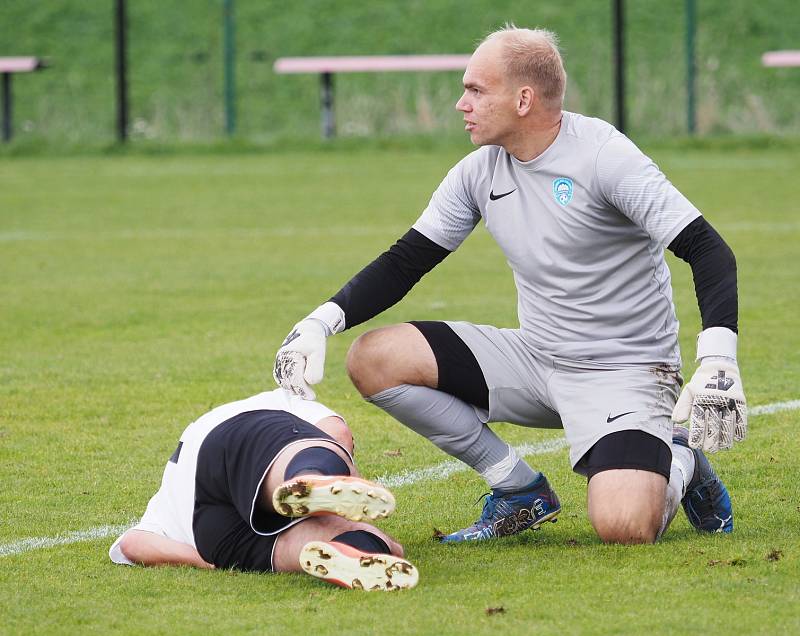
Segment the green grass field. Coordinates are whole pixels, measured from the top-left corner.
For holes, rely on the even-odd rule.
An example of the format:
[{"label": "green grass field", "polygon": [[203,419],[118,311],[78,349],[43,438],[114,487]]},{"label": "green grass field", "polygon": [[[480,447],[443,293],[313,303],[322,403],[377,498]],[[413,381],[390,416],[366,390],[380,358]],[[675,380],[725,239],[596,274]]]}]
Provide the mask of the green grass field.
[{"label": "green grass field", "polygon": [[[362,150],[303,154],[0,158],[0,633],[201,633],[432,634],[535,633],[549,634],[800,633],[800,447],[798,410],[752,417],[747,441],[714,459],[735,500],[736,530],[732,536],[698,536],[680,513],[664,540],[655,546],[604,546],[596,539],[586,517],[585,482],[568,469],[566,449],[527,457],[550,477],[565,505],[559,523],[500,542],[452,547],[433,543],[433,528],[448,530],[469,524],[478,514],[483,481],[468,472],[397,488],[398,513],[381,526],[398,538],[422,573],[419,588],[399,594],[363,594],[337,589],[305,576],[113,567],[106,554],[112,539],[100,527],[125,524],[141,514],[183,427],[208,408],[271,387],[272,354],[290,327],[411,225],[441,177],[462,153],[458,149],[427,152]],[[740,362],[750,407],[800,399],[800,331],[797,327],[800,223],[800,157],[796,148],[723,151],[652,148],[656,160],[724,235],[738,256],[740,291]],[[364,329],[413,318],[447,318],[515,325],[515,300],[510,272],[486,232],[479,228],[461,249],[418,285],[403,302],[369,323],[335,337],[329,343],[326,379],[318,391],[321,400],[347,416],[356,436],[361,471],[372,478],[435,465],[447,459],[433,447],[358,398],[342,369],[347,345]],[[688,266],[670,260],[688,373],[699,320]],[[559,437],[556,432],[498,426],[509,441],[534,443]],[[38,549],[25,539],[65,537],[80,530],[98,538]]]}]

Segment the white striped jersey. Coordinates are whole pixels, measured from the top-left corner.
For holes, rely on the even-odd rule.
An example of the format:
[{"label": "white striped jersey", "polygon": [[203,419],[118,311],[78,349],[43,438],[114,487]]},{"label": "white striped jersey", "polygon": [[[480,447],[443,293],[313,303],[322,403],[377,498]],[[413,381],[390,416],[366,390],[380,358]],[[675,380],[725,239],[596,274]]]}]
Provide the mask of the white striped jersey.
[{"label": "white striped jersey", "polygon": [[[160,488],[150,500],[142,518],[132,529],[148,531],[196,547],[193,526],[193,518],[195,503],[195,480],[198,454],[205,439],[217,426],[242,413],[263,410],[285,411],[313,425],[326,417],[338,415],[327,407],[317,402],[304,400],[280,388],[241,400],[218,406],[189,425],[183,432],[177,449],[165,466]],[[109,557],[117,564],[132,564],[119,549],[120,536],[109,550]]]}]

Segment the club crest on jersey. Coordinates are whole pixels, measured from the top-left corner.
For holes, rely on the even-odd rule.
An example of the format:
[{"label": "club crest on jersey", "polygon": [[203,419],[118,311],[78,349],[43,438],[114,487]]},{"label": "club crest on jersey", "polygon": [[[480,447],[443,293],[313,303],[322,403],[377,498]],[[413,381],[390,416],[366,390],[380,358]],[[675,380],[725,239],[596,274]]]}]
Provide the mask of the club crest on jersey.
[{"label": "club crest on jersey", "polygon": [[573,181],[570,179],[565,177],[561,177],[553,180],[553,193],[556,200],[560,205],[565,206],[570,203],[573,196]]}]

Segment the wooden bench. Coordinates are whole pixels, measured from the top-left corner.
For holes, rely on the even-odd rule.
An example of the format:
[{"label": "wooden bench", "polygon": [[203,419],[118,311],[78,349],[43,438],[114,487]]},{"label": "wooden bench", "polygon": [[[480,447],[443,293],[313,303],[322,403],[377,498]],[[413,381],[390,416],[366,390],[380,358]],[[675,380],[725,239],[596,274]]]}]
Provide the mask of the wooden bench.
[{"label": "wooden bench", "polygon": [[322,131],[324,138],[333,138],[335,131],[333,85],[333,73],[371,72],[428,71],[464,70],[471,55],[398,55],[396,56],[347,56],[325,57],[290,57],[277,59],[274,65],[274,71],[281,74],[302,73],[320,73],[321,87]]},{"label": "wooden bench", "polygon": [[767,52],[762,55],[762,65],[766,67],[800,67],[800,50],[783,50],[781,51],[775,51]]},{"label": "wooden bench", "polygon": [[10,141],[12,134],[12,101],[11,78],[14,73],[23,73],[36,71],[45,67],[45,63],[42,59],[35,57],[0,57],[0,75],[2,78],[2,98],[3,102],[2,113],[2,138],[4,142]]}]

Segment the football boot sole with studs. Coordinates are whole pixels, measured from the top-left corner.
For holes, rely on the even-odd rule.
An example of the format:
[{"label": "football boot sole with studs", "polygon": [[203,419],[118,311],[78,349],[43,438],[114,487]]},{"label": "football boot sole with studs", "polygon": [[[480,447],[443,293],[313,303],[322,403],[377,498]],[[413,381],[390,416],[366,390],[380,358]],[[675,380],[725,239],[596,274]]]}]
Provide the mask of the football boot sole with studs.
[{"label": "football boot sole with studs", "polygon": [[355,477],[347,476],[323,476],[307,475],[293,478],[279,485],[273,493],[273,506],[277,513],[289,517],[299,517],[326,514],[334,514],[353,521],[373,521],[388,517],[395,510],[395,499],[391,492],[378,484]]},{"label": "football boot sole with studs", "polygon": [[364,552],[346,544],[335,542],[314,541],[307,544],[301,550],[299,559],[302,569],[310,575],[324,580],[332,584],[351,589],[361,589],[367,591],[391,591],[413,588],[418,584],[419,574],[415,566],[403,558],[388,554]]}]

